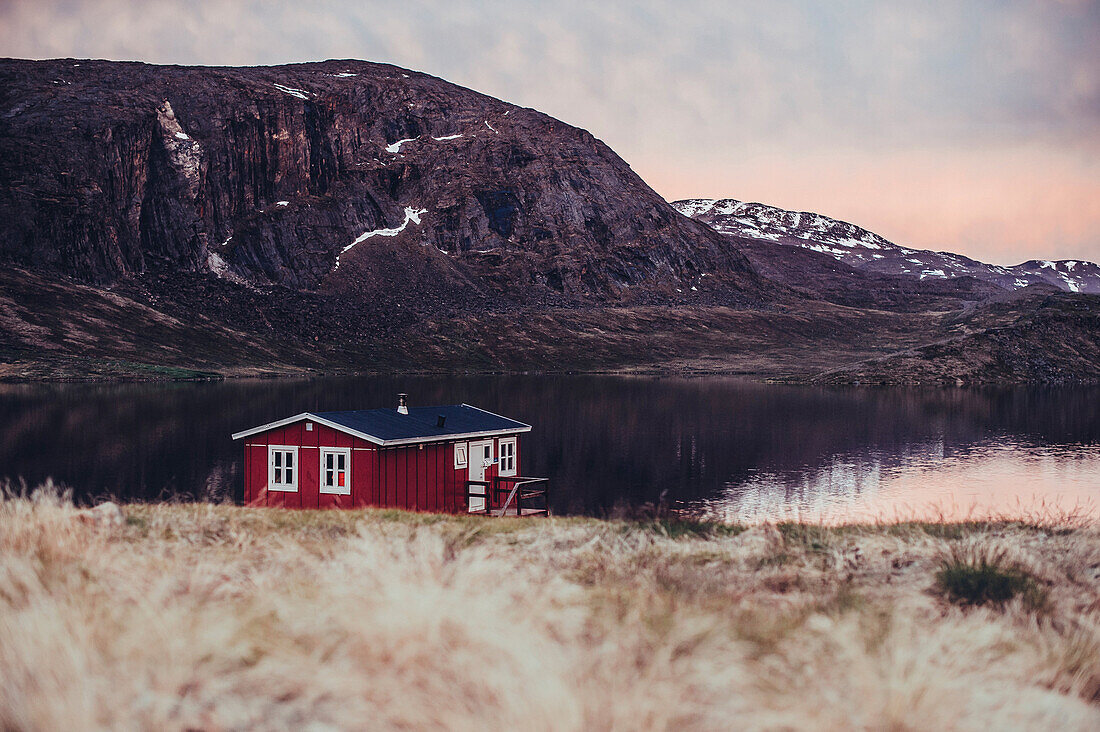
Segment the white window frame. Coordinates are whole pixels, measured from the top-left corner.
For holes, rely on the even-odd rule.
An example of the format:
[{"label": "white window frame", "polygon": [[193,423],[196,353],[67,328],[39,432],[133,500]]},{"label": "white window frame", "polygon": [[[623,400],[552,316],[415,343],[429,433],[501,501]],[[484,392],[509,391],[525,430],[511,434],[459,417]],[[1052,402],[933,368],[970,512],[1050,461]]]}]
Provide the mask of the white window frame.
[{"label": "white window frame", "polygon": [[[319,469],[319,490],[320,494],[343,495],[351,495],[351,448],[327,447],[320,448]],[[345,459],[345,471],[346,478],[344,486],[326,486],[325,482],[326,474],[325,460],[328,455],[343,455]],[[334,479],[338,472],[334,468]]]},{"label": "white window frame", "polygon": [[456,470],[468,467],[468,443],[464,442],[454,444],[454,467]]},{"label": "white window frame", "polygon": [[[517,475],[516,456],[517,442],[517,438],[514,437],[510,438],[500,438],[497,450],[498,458],[498,475],[502,477],[513,477]],[[506,444],[511,447],[510,454],[506,455],[505,448]],[[510,462],[510,466],[506,468],[505,463],[506,459]]]},{"label": "white window frame", "polygon": [[[268,445],[268,491],[298,492],[299,478],[301,470],[301,464],[299,458],[299,447],[287,445]],[[289,482],[275,482],[275,452],[289,453],[293,455],[293,463],[290,467],[293,479]],[[282,465],[279,470],[285,471],[288,466]]]}]

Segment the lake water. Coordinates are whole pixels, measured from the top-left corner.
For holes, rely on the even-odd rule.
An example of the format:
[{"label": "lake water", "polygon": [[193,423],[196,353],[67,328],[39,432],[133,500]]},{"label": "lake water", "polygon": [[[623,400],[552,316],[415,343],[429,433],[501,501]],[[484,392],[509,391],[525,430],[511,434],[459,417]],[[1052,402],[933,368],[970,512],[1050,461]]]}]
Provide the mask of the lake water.
[{"label": "lake water", "polygon": [[733,521],[798,517],[819,520],[1045,514],[1070,511],[1100,516],[1100,388],[926,389],[831,389],[761,384],[725,377],[689,378],[587,376],[479,376],[250,381],[156,385],[9,385],[0,387],[0,475],[36,484],[49,477],[72,488],[78,500],[109,495],[125,500],[183,497],[238,501],[242,491],[241,446],[229,439],[232,432],[304,411],[371,408],[394,405],[397,392],[409,392],[412,404],[469,403],[533,424],[534,430],[523,438],[523,474],[551,477],[553,510],[561,514],[611,515],[659,503]]}]

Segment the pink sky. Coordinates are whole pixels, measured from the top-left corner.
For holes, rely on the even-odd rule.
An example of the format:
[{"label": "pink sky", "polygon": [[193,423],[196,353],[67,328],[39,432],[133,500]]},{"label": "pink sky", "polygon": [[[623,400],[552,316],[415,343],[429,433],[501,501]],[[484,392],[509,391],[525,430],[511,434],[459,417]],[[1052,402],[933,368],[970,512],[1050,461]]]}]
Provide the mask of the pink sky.
[{"label": "pink sky", "polygon": [[713,171],[702,163],[685,167],[675,154],[644,157],[633,166],[655,189],[670,199],[709,196],[726,189],[751,191],[749,198],[792,209],[815,211],[864,226],[895,242],[914,247],[958,252],[995,264],[1015,264],[1030,259],[1100,259],[1100,149],[1067,150],[1034,145],[965,150],[939,149],[877,154],[855,152],[810,152],[789,158],[778,154],[761,154],[731,161]]},{"label": "pink sky", "polygon": [[902,6],[865,0],[778,0],[766,3],[711,0],[635,3],[521,0],[323,0],[311,4],[284,0],[0,0],[0,54],[26,58],[89,57],[162,63],[252,65],[357,57],[421,70],[584,127],[609,144],[665,198],[730,197],[821,213],[862,225],[899,244],[958,252],[993,263],[1012,264],[1028,259],[1100,258],[1100,0],[991,0]]}]

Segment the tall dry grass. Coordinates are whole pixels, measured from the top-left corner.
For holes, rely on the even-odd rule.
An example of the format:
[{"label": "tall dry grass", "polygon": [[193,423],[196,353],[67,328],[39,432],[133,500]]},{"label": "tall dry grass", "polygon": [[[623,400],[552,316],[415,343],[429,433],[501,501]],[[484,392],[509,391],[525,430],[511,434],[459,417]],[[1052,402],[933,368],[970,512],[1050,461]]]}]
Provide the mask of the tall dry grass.
[{"label": "tall dry grass", "polygon": [[[0,502],[0,729],[549,729],[884,729],[1100,729],[1100,533],[1095,526],[899,525],[862,527],[764,526],[742,531],[684,524],[438,517],[392,512],[301,512],[202,505],[128,506],[121,525],[84,523],[63,499],[43,495]],[[962,546],[990,546],[1043,586],[1046,601],[1037,609],[1019,599],[971,607],[956,606],[936,588],[944,558]]]}]

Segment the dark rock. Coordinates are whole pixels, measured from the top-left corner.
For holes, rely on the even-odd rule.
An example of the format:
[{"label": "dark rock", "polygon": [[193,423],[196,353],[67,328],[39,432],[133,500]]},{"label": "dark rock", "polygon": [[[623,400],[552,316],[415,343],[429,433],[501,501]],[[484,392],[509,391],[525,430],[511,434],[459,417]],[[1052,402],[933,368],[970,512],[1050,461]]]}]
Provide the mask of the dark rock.
[{"label": "dark rock", "polygon": [[[522,303],[640,301],[689,288],[704,272],[717,277],[728,302],[751,303],[769,299],[768,288],[739,251],[713,232],[678,215],[601,142],[585,131],[429,76],[385,65],[348,61],[251,68],[160,67],[137,63],[5,60],[0,65],[0,257],[11,263],[105,285],[139,273],[227,271],[247,282],[338,292],[364,302],[401,278],[378,274],[388,267],[431,271],[439,287],[469,287]],[[418,224],[407,222],[406,209],[424,212]],[[340,254],[358,238],[371,231],[380,232]]]}]

